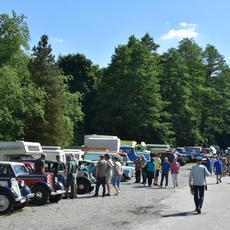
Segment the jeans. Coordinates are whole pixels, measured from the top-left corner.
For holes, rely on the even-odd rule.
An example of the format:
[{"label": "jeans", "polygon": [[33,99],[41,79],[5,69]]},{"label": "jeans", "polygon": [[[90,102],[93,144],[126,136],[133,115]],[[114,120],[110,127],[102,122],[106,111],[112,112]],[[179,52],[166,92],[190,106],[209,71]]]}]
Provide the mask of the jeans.
[{"label": "jeans", "polygon": [[150,187],[152,185],[152,181],[154,177],[154,172],[147,172],[148,184]]},{"label": "jeans", "polygon": [[168,178],[169,172],[162,172],[160,185],[162,188],[164,179],[165,177],[166,180],[165,186],[168,186]]},{"label": "jeans", "polygon": [[194,188],[194,193],[195,191],[194,197],[194,201],[196,208],[197,209],[201,209],[202,207],[203,202],[204,198],[204,186],[193,186]]},{"label": "jeans", "polygon": [[136,169],[135,173],[135,177],[136,181],[134,182],[139,183],[140,183],[141,173],[141,171],[137,171]]},{"label": "jeans", "polygon": [[114,175],[112,178],[112,182],[113,186],[118,188],[119,190],[120,186],[121,176],[119,175]]},{"label": "jeans", "polygon": [[145,184],[146,184],[147,174],[147,172],[146,171],[142,171],[142,179],[143,179],[142,183]]},{"label": "jeans", "polygon": [[105,192],[106,188],[105,189],[106,181],[106,177],[97,177],[96,186],[95,195],[98,195],[100,185],[102,185],[103,189],[102,195],[105,196]]}]

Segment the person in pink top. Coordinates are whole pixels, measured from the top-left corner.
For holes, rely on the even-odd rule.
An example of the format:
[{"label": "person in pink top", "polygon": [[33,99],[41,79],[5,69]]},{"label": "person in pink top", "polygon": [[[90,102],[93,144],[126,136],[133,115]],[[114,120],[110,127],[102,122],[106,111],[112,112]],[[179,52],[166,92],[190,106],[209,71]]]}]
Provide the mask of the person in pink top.
[{"label": "person in pink top", "polygon": [[176,187],[178,187],[178,181],[179,173],[180,165],[178,161],[177,163],[177,159],[174,159],[171,167],[171,172],[174,189]]}]

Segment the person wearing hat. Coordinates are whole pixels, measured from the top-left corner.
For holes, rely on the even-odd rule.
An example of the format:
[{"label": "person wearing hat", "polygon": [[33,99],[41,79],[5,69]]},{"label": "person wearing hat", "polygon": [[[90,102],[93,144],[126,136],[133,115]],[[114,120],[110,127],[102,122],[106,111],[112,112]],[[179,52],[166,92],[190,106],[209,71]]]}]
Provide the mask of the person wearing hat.
[{"label": "person wearing hat", "polygon": [[41,153],[41,157],[36,160],[35,160],[34,164],[34,168],[35,174],[44,174],[45,172],[45,162],[47,155],[45,153]]},{"label": "person wearing hat", "polygon": [[193,196],[194,194],[195,211],[199,214],[201,214],[201,209],[203,204],[204,196],[204,192],[206,185],[206,176],[210,176],[210,174],[206,167],[203,165],[202,164],[202,157],[198,157],[196,158],[197,164],[194,166],[193,166],[190,172],[189,177],[189,185],[190,187],[194,192]]}]

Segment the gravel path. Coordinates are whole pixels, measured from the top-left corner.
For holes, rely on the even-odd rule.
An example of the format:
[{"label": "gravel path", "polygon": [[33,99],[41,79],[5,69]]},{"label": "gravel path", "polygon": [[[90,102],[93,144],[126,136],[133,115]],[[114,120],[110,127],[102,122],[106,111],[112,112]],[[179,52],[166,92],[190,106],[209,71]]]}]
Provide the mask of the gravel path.
[{"label": "gravel path", "polygon": [[[133,229],[141,225],[146,222],[153,221],[153,224],[158,222],[161,217],[160,210],[170,208],[170,204],[167,203],[167,199],[177,193],[179,189],[173,189],[171,186],[167,189],[161,189],[155,186],[151,188],[145,187],[140,184],[134,184],[132,179],[130,182],[123,182],[121,185],[121,192],[120,196],[102,197],[93,198],[93,193],[82,196],[74,200],[63,200],[56,204],[49,204],[42,206],[32,206],[26,207],[23,211],[19,211],[7,216],[0,216],[0,229],[8,230],[23,230],[27,229],[38,230],[49,230],[53,229],[62,230],[66,229],[67,230],[93,230],[98,229],[102,230],[129,229]],[[187,165],[181,168],[180,183],[180,187],[188,186],[188,170],[192,165]],[[171,177],[170,175],[169,186],[171,183]]]}]

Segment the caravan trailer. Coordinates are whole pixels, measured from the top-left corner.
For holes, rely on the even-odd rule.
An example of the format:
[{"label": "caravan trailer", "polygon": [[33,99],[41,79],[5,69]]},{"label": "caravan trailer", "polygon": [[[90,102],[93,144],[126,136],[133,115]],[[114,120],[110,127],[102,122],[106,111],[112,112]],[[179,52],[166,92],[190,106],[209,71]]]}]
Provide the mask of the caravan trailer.
[{"label": "caravan trailer", "polygon": [[39,158],[41,156],[42,150],[40,143],[35,142],[15,141],[1,141],[0,144],[0,161],[17,161],[23,159]]}]

